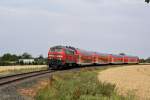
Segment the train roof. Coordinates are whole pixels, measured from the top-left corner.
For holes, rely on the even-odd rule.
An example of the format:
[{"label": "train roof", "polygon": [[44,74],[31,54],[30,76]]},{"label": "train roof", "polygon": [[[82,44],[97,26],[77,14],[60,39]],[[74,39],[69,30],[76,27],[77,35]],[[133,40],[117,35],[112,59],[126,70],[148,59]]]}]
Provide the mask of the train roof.
[{"label": "train roof", "polygon": [[121,55],[109,54],[116,57],[129,57],[134,58],[138,58],[138,56],[133,56],[125,55]]},{"label": "train roof", "polygon": [[124,57],[130,57],[134,58],[138,58],[140,57],[136,56],[124,55]]},{"label": "train roof", "polygon": [[87,51],[82,49],[78,49],[77,47],[77,51],[78,51],[82,54],[89,55],[93,55],[94,53],[95,52]]},{"label": "train roof", "polygon": [[70,46],[66,46],[56,45],[58,46],[54,46],[50,48],[62,48],[69,49],[75,51],[77,49],[75,48]]},{"label": "train roof", "polygon": [[111,54],[109,54],[115,57],[125,57],[122,55]]},{"label": "train roof", "polygon": [[49,47],[52,48],[64,48],[66,46],[56,45],[58,46]]},{"label": "train roof", "polygon": [[109,54],[96,52],[94,53],[98,55],[108,56]]},{"label": "train roof", "polygon": [[69,49],[74,51],[78,51],[82,54],[89,55],[93,55],[94,53],[98,55],[102,55],[106,56],[111,55],[115,57],[127,57],[136,58],[140,58],[137,56],[124,55],[110,54],[102,53],[89,51],[83,50],[84,49],[75,48],[71,46],[67,46],[57,45],[58,46],[49,47],[52,48],[62,48]]}]

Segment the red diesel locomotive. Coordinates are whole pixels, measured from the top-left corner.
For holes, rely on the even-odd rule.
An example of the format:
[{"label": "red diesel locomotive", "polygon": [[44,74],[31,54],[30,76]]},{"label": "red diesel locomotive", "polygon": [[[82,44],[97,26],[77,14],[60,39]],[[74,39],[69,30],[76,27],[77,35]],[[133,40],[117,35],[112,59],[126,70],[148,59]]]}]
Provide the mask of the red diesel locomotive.
[{"label": "red diesel locomotive", "polygon": [[48,60],[49,68],[51,68],[56,69],[61,68],[65,66],[71,66],[80,65],[84,65],[101,64],[129,64],[127,63],[135,64],[139,63],[139,58],[137,57],[129,56],[125,55],[121,55],[105,54],[96,52],[92,52],[68,46],[54,46],[49,49],[48,56]]}]

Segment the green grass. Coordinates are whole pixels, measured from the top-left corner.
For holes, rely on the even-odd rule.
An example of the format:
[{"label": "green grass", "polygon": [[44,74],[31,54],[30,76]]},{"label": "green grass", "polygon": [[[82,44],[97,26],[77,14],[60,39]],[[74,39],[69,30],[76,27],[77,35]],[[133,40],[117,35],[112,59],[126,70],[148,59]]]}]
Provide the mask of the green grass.
[{"label": "green grass", "polygon": [[132,100],[133,98],[133,96],[129,96],[131,95],[125,97],[117,94],[114,84],[107,83],[103,83],[97,80],[97,72],[101,70],[94,69],[96,70],[86,70],[88,69],[76,72],[69,72],[57,73],[53,75],[53,79],[50,82],[48,86],[41,90],[40,90],[35,98],[37,100]]}]

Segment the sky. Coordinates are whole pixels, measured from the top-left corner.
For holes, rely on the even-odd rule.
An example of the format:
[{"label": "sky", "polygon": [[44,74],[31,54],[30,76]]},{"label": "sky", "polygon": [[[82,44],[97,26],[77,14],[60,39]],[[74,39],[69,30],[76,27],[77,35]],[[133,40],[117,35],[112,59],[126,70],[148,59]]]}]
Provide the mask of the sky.
[{"label": "sky", "polygon": [[46,57],[48,52],[49,48],[56,45],[68,45],[91,51],[95,51],[103,53],[109,53],[118,54],[122,52],[129,55],[138,56],[141,58],[145,58],[150,57],[150,19],[150,4],[145,3],[144,0],[0,0],[0,55],[7,53],[21,54],[27,52],[35,56],[42,54]]}]

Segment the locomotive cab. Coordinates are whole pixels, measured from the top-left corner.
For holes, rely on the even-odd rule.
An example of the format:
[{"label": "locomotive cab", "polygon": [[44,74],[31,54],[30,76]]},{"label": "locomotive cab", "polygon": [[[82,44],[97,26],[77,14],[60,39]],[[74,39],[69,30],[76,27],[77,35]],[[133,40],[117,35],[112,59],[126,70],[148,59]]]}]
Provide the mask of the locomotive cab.
[{"label": "locomotive cab", "polygon": [[48,55],[48,60],[49,68],[55,69],[59,69],[60,67],[60,69],[65,66],[71,66],[75,64],[76,62],[75,50],[71,49],[73,48],[62,46],[56,46],[51,48],[50,49]]},{"label": "locomotive cab", "polygon": [[49,49],[48,56],[48,60],[49,68],[55,68],[56,69],[61,66],[64,65],[65,61],[64,63],[64,58],[65,52],[64,48],[63,48],[60,46],[55,46],[57,47],[53,47]]}]

